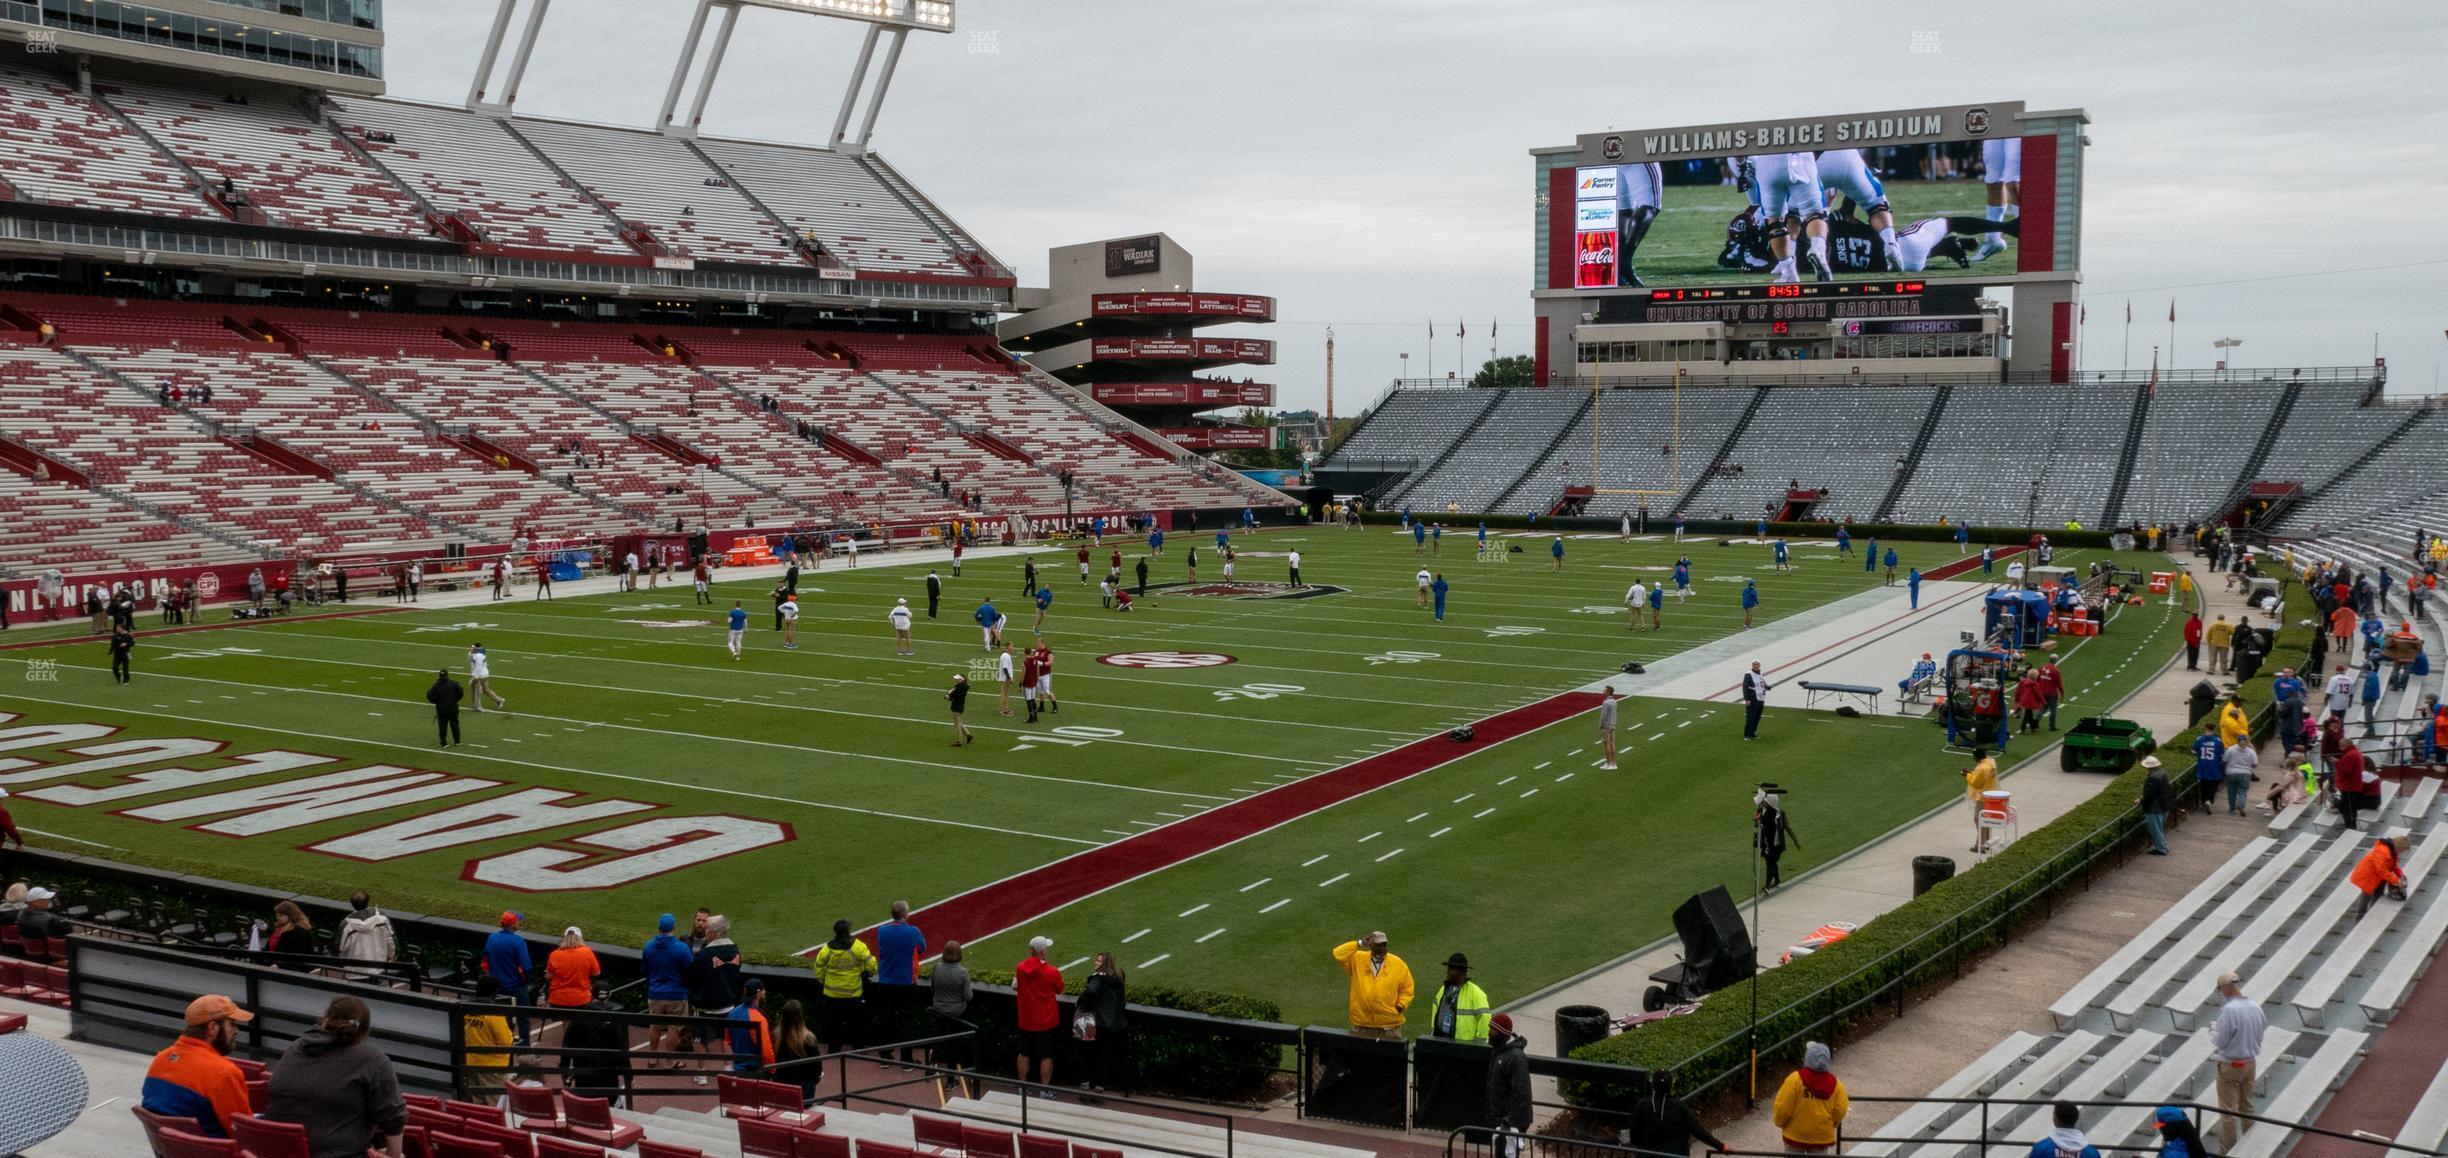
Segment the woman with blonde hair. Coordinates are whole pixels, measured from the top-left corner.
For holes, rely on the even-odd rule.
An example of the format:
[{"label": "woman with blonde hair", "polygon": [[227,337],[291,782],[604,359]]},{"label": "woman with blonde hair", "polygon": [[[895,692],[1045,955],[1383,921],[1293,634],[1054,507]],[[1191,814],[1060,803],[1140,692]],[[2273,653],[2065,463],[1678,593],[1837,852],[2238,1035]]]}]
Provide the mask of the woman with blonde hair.
[{"label": "woman with blonde hair", "polygon": [[561,1008],[581,1008],[591,1003],[594,980],[602,973],[599,960],[585,941],[582,930],[575,925],[566,928],[559,946],[549,954],[545,966],[548,1005]]}]

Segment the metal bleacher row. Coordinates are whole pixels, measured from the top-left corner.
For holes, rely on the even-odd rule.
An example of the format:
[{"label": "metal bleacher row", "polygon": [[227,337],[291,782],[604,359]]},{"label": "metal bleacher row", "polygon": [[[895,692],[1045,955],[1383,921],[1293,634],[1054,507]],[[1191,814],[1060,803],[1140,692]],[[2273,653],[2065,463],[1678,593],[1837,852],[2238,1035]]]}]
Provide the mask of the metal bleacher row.
[{"label": "metal bleacher row", "polygon": [[557,540],[673,526],[916,525],[967,516],[956,495],[976,491],[986,517],[1059,515],[1066,507],[1060,473],[1074,474],[1073,509],[1136,511],[1281,502],[1176,462],[1161,444],[1128,437],[1117,418],[961,339],[676,328],[647,334],[622,326],[144,303],[24,296],[6,302],[21,328],[37,318],[55,334],[0,330],[0,513],[19,514],[0,535],[0,568],[28,574],[58,563],[141,567],[238,561],[275,554],[417,553],[449,542],[506,543],[519,534]]},{"label": "metal bleacher row", "polygon": [[2393,511],[2405,532],[2448,523],[2448,439],[2430,408],[2376,401],[2373,380],[2325,378],[2166,383],[2147,393],[2140,383],[1683,387],[1396,389],[1383,398],[1327,463],[1391,471],[1397,476],[1376,498],[1386,509],[1548,514],[1573,486],[1598,486],[1584,512],[1607,517],[1643,504],[1655,515],[1750,519],[1784,501],[1788,487],[1827,492],[1812,517],[1905,522],[1963,519],[1992,526],[2188,522],[2214,517],[2255,480],[2301,484],[2303,501],[2283,514],[2277,530],[2293,535],[2336,530],[2374,512]]},{"label": "metal bleacher row", "polygon": [[861,276],[908,274],[968,279],[1010,276],[976,241],[877,158],[803,147],[715,140],[691,142],[648,132],[369,98],[320,98],[265,89],[219,91],[97,79],[91,92],[27,63],[0,68],[0,178],[18,201],[191,220],[230,220],[341,235],[454,241],[499,250],[635,263],[654,258],[837,269]]}]

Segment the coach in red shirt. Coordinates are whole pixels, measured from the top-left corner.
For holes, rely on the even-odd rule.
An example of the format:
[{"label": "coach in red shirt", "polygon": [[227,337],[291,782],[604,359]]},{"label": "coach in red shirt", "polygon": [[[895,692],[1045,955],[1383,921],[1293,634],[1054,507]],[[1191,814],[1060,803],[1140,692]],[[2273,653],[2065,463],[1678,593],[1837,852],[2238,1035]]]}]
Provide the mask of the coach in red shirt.
[{"label": "coach in red shirt", "polygon": [[[1021,1040],[1019,1072],[1023,1079],[1050,1086],[1055,1052],[1059,1045],[1061,1020],[1059,997],[1063,989],[1062,971],[1045,958],[1053,943],[1050,939],[1039,935],[1029,941],[1029,956],[1014,968],[1017,997],[1017,1023]],[[1053,1098],[1051,1091],[1040,1091],[1040,1097]]]}]

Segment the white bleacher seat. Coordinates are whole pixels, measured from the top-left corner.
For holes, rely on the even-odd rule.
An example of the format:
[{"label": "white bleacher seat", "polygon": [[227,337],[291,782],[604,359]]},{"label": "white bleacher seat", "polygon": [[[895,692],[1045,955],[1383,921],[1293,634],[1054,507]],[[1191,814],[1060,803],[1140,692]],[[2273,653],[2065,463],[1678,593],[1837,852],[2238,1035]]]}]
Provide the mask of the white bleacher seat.
[{"label": "white bleacher seat", "polygon": [[2448,1065],[2444,1063],[2419,1099],[2414,1110],[2397,1132],[2394,1140],[2406,1145],[2436,1150],[2448,1145]]},{"label": "white bleacher seat", "polygon": [[[2240,968],[2245,992],[2260,995],[2265,1004],[2275,1004],[2271,999],[2282,991],[2292,991],[2291,983],[2315,950],[2327,939],[2362,896],[2352,883],[2340,877],[2332,884],[2318,878],[2307,881],[2305,887],[2294,891],[2320,897],[2319,901],[2285,941],[2265,959],[2248,968]],[[2393,829],[2392,834],[2403,835],[2403,829]],[[2352,839],[2341,839],[2340,843],[2353,844]],[[2176,1010],[2180,1021],[2184,1013]]]},{"label": "white bleacher seat", "polygon": [[1969,519],[1974,525],[2055,526],[2073,520],[2097,526],[2118,466],[2138,387],[2130,384],[1955,386],[1915,472],[1889,516],[1900,523],[1926,523],[1942,517]]},{"label": "white bleacher seat", "polygon": [[52,75],[22,68],[0,66],[0,176],[27,198],[53,204],[191,220],[218,220],[221,216],[193,190],[193,181],[118,118]]},{"label": "white bleacher seat", "polygon": [[745,141],[699,138],[699,148],[718,163],[730,180],[749,192],[800,235],[816,240],[835,263],[860,271],[924,273],[972,277],[978,272],[955,259],[956,243],[975,251],[974,243],[947,238],[857,158],[820,149]]},{"label": "white bleacher seat", "polygon": [[679,140],[647,131],[523,118],[510,122],[515,130],[626,221],[643,222],[658,240],[676,253],[702,260],[806,265],[782,236],[783,230],[729,183],[707,185],[706,178],[721,178]]},{"label": "white bleacher seat", "polygon": [[[2310,971],[2288,1000],[2306,1026],[2324,1025],[2326,1009],[2355,970],[2414,902],[2397,902],[2381,899],[2359,917],[2353,917],[2345,934],[2326,949],[2327,966]],[[2409,897],[2427,897],[2429,907],[2438,907],[2438,889],[2422,892],[2410,891],[2422,887],[2448,846],[2448,834],[2432,834],[2410,842],[2415,846],[2403,866],[2410,888]]]},{"label": "white bleacher seat", "polygon": [[1767,503],[1783,504],[1790,480],[1810,489],[1825,488],[1831,493],[1812,512],[1815,517],[1869,519],[1894,483],[1900,457],[1908,451],[1937,396],[1936,388],[1895,386],[1854,389],[1817,387],[1772,387],[1740,439],[1726,453],[1727,462],[1744,464],[1744,474],[1719,473],[1703,484],[1689,506],[1692,512],[1731,512],[1747,517],[1762,511]]},{"label": "white bleacher seat", "polygon": [[[2306,883],[2340,880],[2358,853],[2357,842],[2329,839],[2328,846],[2244,927],[2228,939],[2224,953],[2214,953],[2192,976],[2169,994],[2165,1003],[2177,1025],[2185,1026],[2196,1010],[2216,1001],[2216,978],[2231,969],[2250,978],[2249,962],[2270,947],[2279,934],[2295,927],[2296,913],[2320,894]],[[2270,990],[2256,986],[2248,979],[2247,991],[2266,999]]]},{"label": "white bleacher seat", "polygon": [[[2205,1032],[2183,1035],[2159,1063],[2132,1082],[2130,1101],[2190,1101],[2194,1092],[2208,1088],[2212,1076],[2209,1067],[2212,1046]],[[2087,1132],[2096,1145],[2133,1145],[2136,1134],[2155,1139],[2157,1132],[2146,1127],[2153,1109],[2148,1104],[2111,1108],[2095,1122],[2087,1124]],[[2264,1057],[2277,1057],[2293,1040],[2295,1032],[2272,1026],[2264,1036]]]},{"label": "white bleacher seat", "polygon": [[1431,515],[1453,506],[1464,512],[1482,512],[1520,478],[1526,465],[1540,456],[1589,401],[1586,391],[1529,388],[1492,391],[1496,402],[1478,420],[1478,429],[1432,472],[1417,475],[1386,497],[1383,506]]},{"label": "white bleacher seat", "polygon": [[[1504,505],[1504,514],[1546,513],[1571,485],[1591,484],[1592,429],[1596,429],[1596,486],[1603,490],[1657,492],[1649,494],[1600,494],[1593,497],[1585,512],[1610,519],[1645,504],[1654,518],[1663,518],[1674,505],[1679,491],[1701,477],[1759,391],[1751,387],[1686,388],[1680,391],[1655,386],[1605,389],[1539,463],[1534,466]],[[1715,517],[1728,511],[1692,507],[1693,517]]]},{"label": "white bleacher seat", "polygon": [[2049,1008],[2053,1021],[2060,1030],[2071,1029],[2077,1016],[2158,951],[2160,945],[2189,928],[2195,914],[2211,903],[2231,882],[2237,879],[2276,843],[2266,838],[2257,838],[2231,857],[2087,975]]},{"label": "white bleacher seat", "polygon": [[2265,378],[2213,383],[2171,382],[2160,384],[2153,395],[2120,518],[2125,521],[2193,522],[2215,515],[2217,505],[2235,489],[2243,469],[2287,387],[2281,379]]},{"label": "white bleacher seat", "polygon": [[[331,119],[348,131],[373,158],[437,209],[460,216],[492,245],[635,258],[637,251],[620,240],[616,224],[583,198],[492,117],[455,108],[352,97],[333,99]],[[388,134],[389,141],[367,135]]]},{"label": "white bleacher seat", "polygon": [[100,87],[102,97],[212,183],[227,179],[272,223],[293,228],[400,237],[426,237],[430,231],[421,209],[388,178],[335,141],[328,126],[268,97],[239,104],[204,92],[139,83],[118,83]]},{"label": "white bleacher seat", "polygon": [[[2017,1030],[1931,1092],[1930,1099],[1956,1099],[1980,1096],[1988,1082],[2014,1062],[2031,1053],[2041,1040],[2040,1036]],[[1956,1115],[1961,1108],[1941,1101],[1917,1101],[1876,1132],[1890,1139],[1909,1139],[1937,1132],[1941,1120]],[[1898,1141],[1876,1141],[1854,1145],[1845,1152],[1855,1158],[1886,1158],[1897,1150]]]},{"label": "white bleacher seat", "polygon": [[[2308,1121],[2364,1049],[2368,1036],[2358,1031],[2336,1031],[2321,1041],[2310,1057],[2298,1062],[2267,1104],[2256,1109],[2257,1116],[2291,1122]],[[2296,1139],[2292,1132],[2266,1124],[2249,1123],[2226,1158],[2270,1158]],[[2277,1056],[2265,1043],[2263,1058]]]},{"label": "white bleacher seat", "polygon": [[[2198,959],[2200,954],[2218,944],[2222,933],[2243,915],[2261,910],[2272,890],[2284,890],[2289,870],[2318,846],[2318,839],[2307,833],[2281,845],[2246,878],[2236,884],[2215,907],[2208,909],[2182,904],[2171,910],[2190,917],[2180,933],[2151,955],[2147,963],[2107,1006],[2113,1023],[2120,1028],[2131,1028],[2137,1017],[2165,985]],[[2256,844],[2269,838],[2254,838]],[[2245,859],[2238,855],[2229,862]]]}]

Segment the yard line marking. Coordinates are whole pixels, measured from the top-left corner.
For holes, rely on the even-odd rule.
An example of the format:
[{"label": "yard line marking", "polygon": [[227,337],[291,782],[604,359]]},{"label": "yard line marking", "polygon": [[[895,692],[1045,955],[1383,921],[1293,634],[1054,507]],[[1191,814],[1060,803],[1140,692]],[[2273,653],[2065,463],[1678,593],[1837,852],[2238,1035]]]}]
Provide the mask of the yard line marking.
[{"label": "yard line marking", "polygon": [[1301,868],[1311,867],[1329,858],[1329,854],[1322,854],[1302,863]]},{"label": "yard line marking", "polygon": [[1110,835],[1123,836],[1132,836],[1137,834],[1122,830],[1109,829],[1100,830]]},{"label": "yard line marking", "polygon": [[1535,787],[1520,794],[1520,798],[1526,799],[1537,794],[1540,790]]},{"label": "yard line marking", "polygon": [[1509,784],[1519,778],[1517,774],[1513,776],[1509,776],[1497,782],[1497,786],[1504,786]]},{"label": "yard line marking", "polygon": [[1194,944],[1203,944],[1227,931],[1226,928],[1220,927],[1202,936],[1195,939]]},{"label": "yard line marking", "polygon": [[1475,796],[1475,793],[1467,793],[1462,796],[1454,799],[1451,803],[1460,804]]},{"label": "yard line marking", "polygon": [[1542,762],[1534,767],[1533,771],[1541,771],[1550,766],[1554,762],[1552,760]]},{"label": "yard line marking", "polygon": [[1430,834],[1430,838],[1435,839],[1453,830],[1449,825],[1448,827],[1441,828]]},{"label": "yard line marking", "polygon": [[1383,834],[1379,831],[1373,832],[1359,839],[1355,843],[1365,843]]},{"label": "yard line marking", "polygon": [[1348,872],[1339,874],[1320,883],[1318,887],[1322,888],[1327,887],[1342,880],[1347,878],[1350,874]]},{"label": "yard line marking", "polygon": [[1161,962],[1170,958],[1171,954],[1165,953],[1140,964],[1137,968],[1144,969],[1149,968]]},{"label": "yard line marking", "polygon": [[1178,917],[1185,918],[1211,907],[1210,903],[1202,903],[1177,915]]},{"label": "yard line marking", "polygon": [[1163,810],[1158,810],[1156,814],[1176,819],[1183,819],[1190,815],[1190,813],[1184,812],[1175,812]]},{"label": "yard line marking", "polygon": [[1133,942],[1149,933],[1153,930],[1148,928],[1144,928],[1121,939],[1120,943],[1127,944]]},{"label": "yard line marking", "polygon": [[1473,819],[1478,819],[1483,818],[1493,813],[1497,809],[1493,808],[1489,808],[1473,815]]},{"label": "yard line marking", "polygon": [[1402,848],[1397,848],[1375,859],[1376,863],[1381,863],[1394,857],[1401,854],[1405,850]]},{"label": "yard line marking", "polygon": [[1270,913],[1290,903],[1290,898],[1285,898],[1265,907],[1258,911],[1262,914]]},{"label": "yard line marking", "polygon": [[[559,765],[486,754],[469,758],[573,775],[657,786],[672,790],[688,790],[778,804],[976,830],[1099,848],[1099,841],[1005,828],[972,822],[868,808],[825,801],[807,800],[663,779],[641,775]],[[248,729],[339,743],[350,743],[424,753],[432,750],[423,745],[330,734],[258,724],[244,724]],[[179,714],[130,712],[189,723],[227,726],[229,721]],[[12,698],[84,710],[91,706],[85,702],[21,695]],[[156,675],[149,678],[193,680],[201,677]],[[502,737],[506,742],[517,743],[516,738]]]},{"label": "yard line marking", "polygon": [[1560,783],[1570,779],[1577,774],[1568,772],[1556,778],[1556,782]]},{"label": "yard line marking", "polygon": [[1149,829],[1163,827],[1155,822],[1149,822],[1134,819],[1127,822]]},{"label": "yard line marking", "polygon": [[1577,757],[1587,750],[1585,746],[1582,748],[1577,748],[1568,753],[1568,757]]},{"label": "yard line marking", "polygon": [[1408,819],[1405,823],[1413,823],[1430,815],[1428,812],[1423,812]]},{"label": "yard line marking", "polygon": [[1238,890],[1241,893],[1246,893],[1271,882],[1272,877],[1264,878],[1245,886]]},{"label": "yard line marking", "polygon": [[1080,965],[1093,959],[1092,957],[1083,957],[1058,967],[1063,971],[1068,971]]},{"label": "yard line marking", "polygon": [[[1605,768],[1608,762],[1603,758],[1591,762],[1590,766],[1594,768]],[[1565,777],[1559,777],[1559,783],[1561,779],[1568,778],[1571,774],[1567,773]]]},{"label": "yard line marking", "polygon": [[1646,742],[1654,742],[1664,738],[1665,733],[1658,733],[1647,738]]},{"label": "yard line marking", "polygon": [[1693,721],[1689,720],[1679,721],[1676,728],[1688,727]]}]

